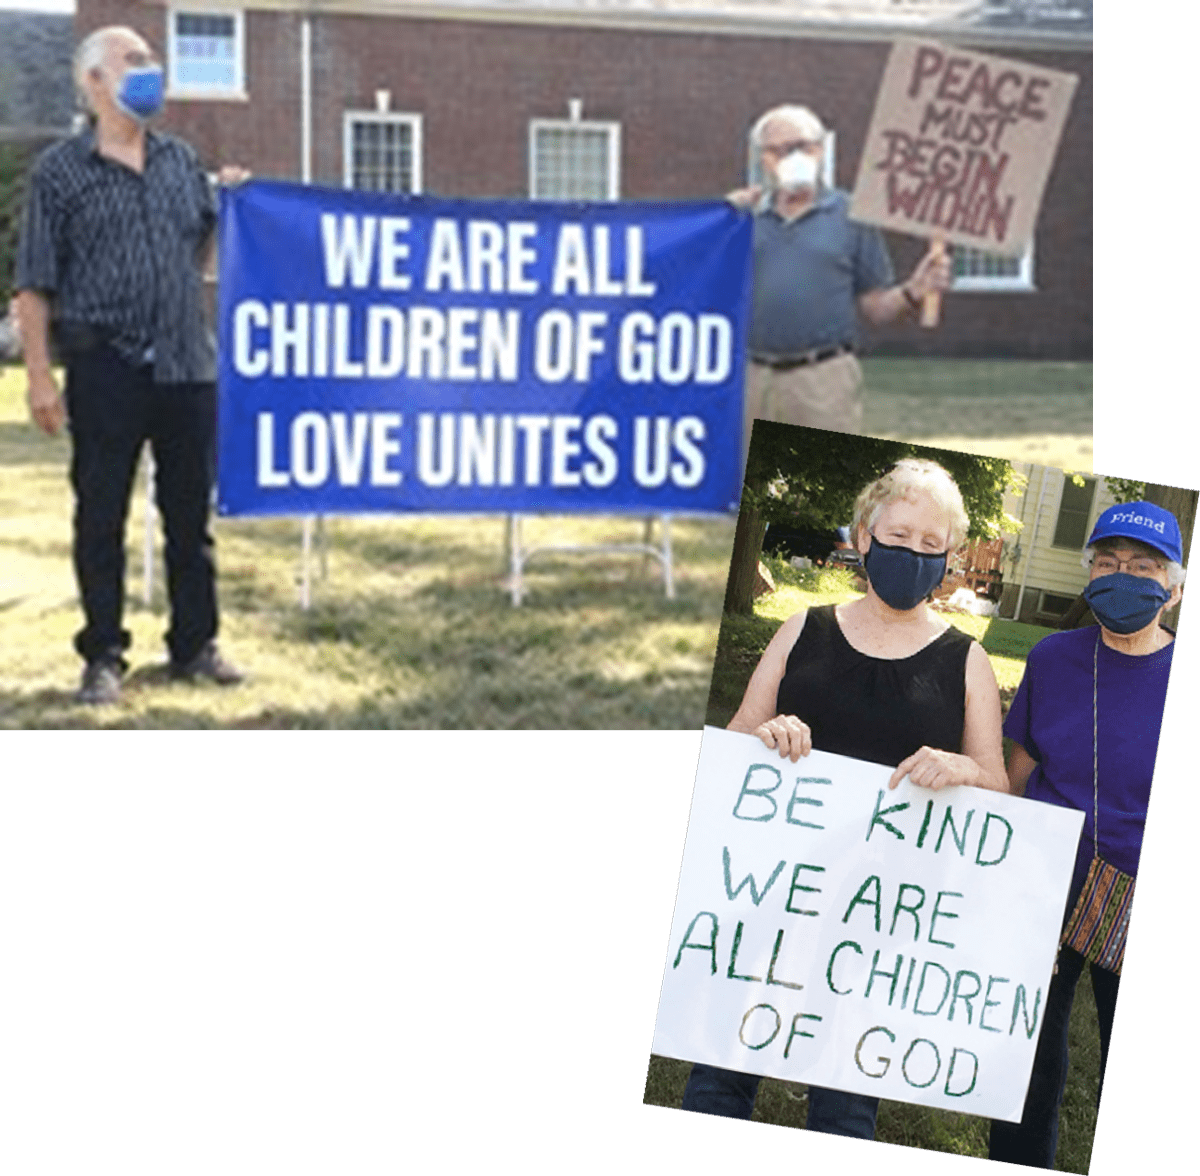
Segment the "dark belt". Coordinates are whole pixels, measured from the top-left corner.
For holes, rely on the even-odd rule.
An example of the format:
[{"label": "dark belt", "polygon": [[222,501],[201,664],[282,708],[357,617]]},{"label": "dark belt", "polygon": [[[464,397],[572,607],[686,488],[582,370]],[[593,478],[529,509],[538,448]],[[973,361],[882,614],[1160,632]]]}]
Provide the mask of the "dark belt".
[{"label": "dark belt", "polygon": [[53,337],[58,350],[64,358],[73,358],[87,354],[111,343],[116,333],[110,328],[80,321],[58,319],[53,322]]},{"label": "dark belt", "polygon": [[817,364],[844,354],[854,354],[855,346],[851,343],[842,343],[812,350],[798,355],[790,356],[752,355],[751,359],[753,363],[779,371],[791,370],[799,367]]},{"label": "dark belt", "polygon": [[[52,331],[56,349],[62,359],[67,362],[89,355],[104,347],[115,347],[119,337],[115,328],[73,320],[54,320]],[[142,345],[138,343],[133,348],[125,347],[119,350],[135,366],[148,366],[154,362],[153,345]]]}]

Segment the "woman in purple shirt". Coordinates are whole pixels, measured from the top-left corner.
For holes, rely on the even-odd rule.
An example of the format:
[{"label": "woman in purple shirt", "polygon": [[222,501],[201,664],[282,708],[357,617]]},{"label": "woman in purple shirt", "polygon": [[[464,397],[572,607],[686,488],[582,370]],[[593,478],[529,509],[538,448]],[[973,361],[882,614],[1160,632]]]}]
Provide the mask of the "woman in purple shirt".
[{"label": "woman in purple shirt", "polygon": [[[1137,502],[1109,507],[1097,520],[1083,558],[1090,575],[1084,595],[1099,625],[1057,633],[1039,642],[1029,654],[1024,677],[1005,721],[1004,732],[1014,743],[1007,768],[1011,791],[1036,800],[1080,810],[1086,814],[1065,913],[1073,910],[1095,856],[1126,874],[1136,875],[1175,635],[1160,624],[1163,612],[1178,602],[1184,577],[1179,526],[1171,513],[1151,503]],[[1039,1041],[1021,1124],[992,1122],[989,1159],[1052,1169],[1057,1145],[1059,1111],[1068,1069],[1067,1030],[1074,992],[1085,962],[1083,954],[1063,945],[1048,993]],[[1093,963],[1090,967],[1101,1036],[1100,1083],[1102,1087],[1120,974]]]}]

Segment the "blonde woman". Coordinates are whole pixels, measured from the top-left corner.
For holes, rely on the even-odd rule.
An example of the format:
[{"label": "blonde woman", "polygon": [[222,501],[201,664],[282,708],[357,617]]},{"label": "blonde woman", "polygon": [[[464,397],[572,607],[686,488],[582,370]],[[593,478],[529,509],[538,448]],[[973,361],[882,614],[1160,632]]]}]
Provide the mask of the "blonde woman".
[{"label": "blonde woman", "polygon": [[[959,489],[947,471],[934,462],[906,459],[861,492],[856,503],[851,536],[864,561],[869,584],[866,596],[852,602],[802,611],[785,621],[764,652],[728,729],[756,735],[768,746],[794,762],[815,748],[894,767],[892,788],[906,775],[915,784],[935,789],[958,784],[1008,791],[1001,745],[1001,709],[996,679],[981,645],[930,611],[925,601],[944,578],[948,556],[964,542],[969,524]],[[683,1108],[744,1119],[751,1117],[758,1077],[696,1064],[689,1078]],[[808,1129],[872,1139],[878,1100],[870,1096],[810,1087]]]}]

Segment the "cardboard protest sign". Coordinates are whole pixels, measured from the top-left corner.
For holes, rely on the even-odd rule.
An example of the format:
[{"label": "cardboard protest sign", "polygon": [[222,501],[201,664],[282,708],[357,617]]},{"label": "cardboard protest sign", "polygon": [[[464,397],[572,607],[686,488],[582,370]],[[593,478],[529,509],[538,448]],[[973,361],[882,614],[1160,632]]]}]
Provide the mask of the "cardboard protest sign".
[{"label": "cardboard protest sign", "polygon": [[708,727],[704,734],[653,1044],[655,1054],[1010,1121],[1021,1118],[1083,817],[1081,813],[968,786],[931,792],[905,782],[888,791],[890,768],[816,751],[793,765],[752,737]]},{"label": "cardboard protest sign", "polygon": [[736,507],[740,492],[741,399],[749,293],[751,222],[722,202],[683,204],[577,204],[449,201],[254,181],[222,193],[220,229],[219,507],[225,514],[496,511],[724,511]]},{"label": "cardboard protest sign", "polygon": [[925,41],[902,39],[895,42],[886,67],[860,163],[850,208],[852,218],[898,231],[1007,255],[1020,255],[1032,240],[1042,196],[1077,80],[1065,72]]}]

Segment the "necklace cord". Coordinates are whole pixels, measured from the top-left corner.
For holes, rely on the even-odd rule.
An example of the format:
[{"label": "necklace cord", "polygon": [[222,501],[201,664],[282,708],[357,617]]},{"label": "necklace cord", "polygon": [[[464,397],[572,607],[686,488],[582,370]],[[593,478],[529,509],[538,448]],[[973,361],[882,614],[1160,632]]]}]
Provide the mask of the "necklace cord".
[{"label": "necklace cord", "polygon": [[1098,652],[1100,644],[1100,633],[1098,629],[1094,650],[1093,661],[1093,774],[1094,796],[1094,821],[1093,830],[1094,858],[1099,858],[1098,847],[1099,840],[1098,821],[1098,689],[1097,685],[1098,677]]}]

